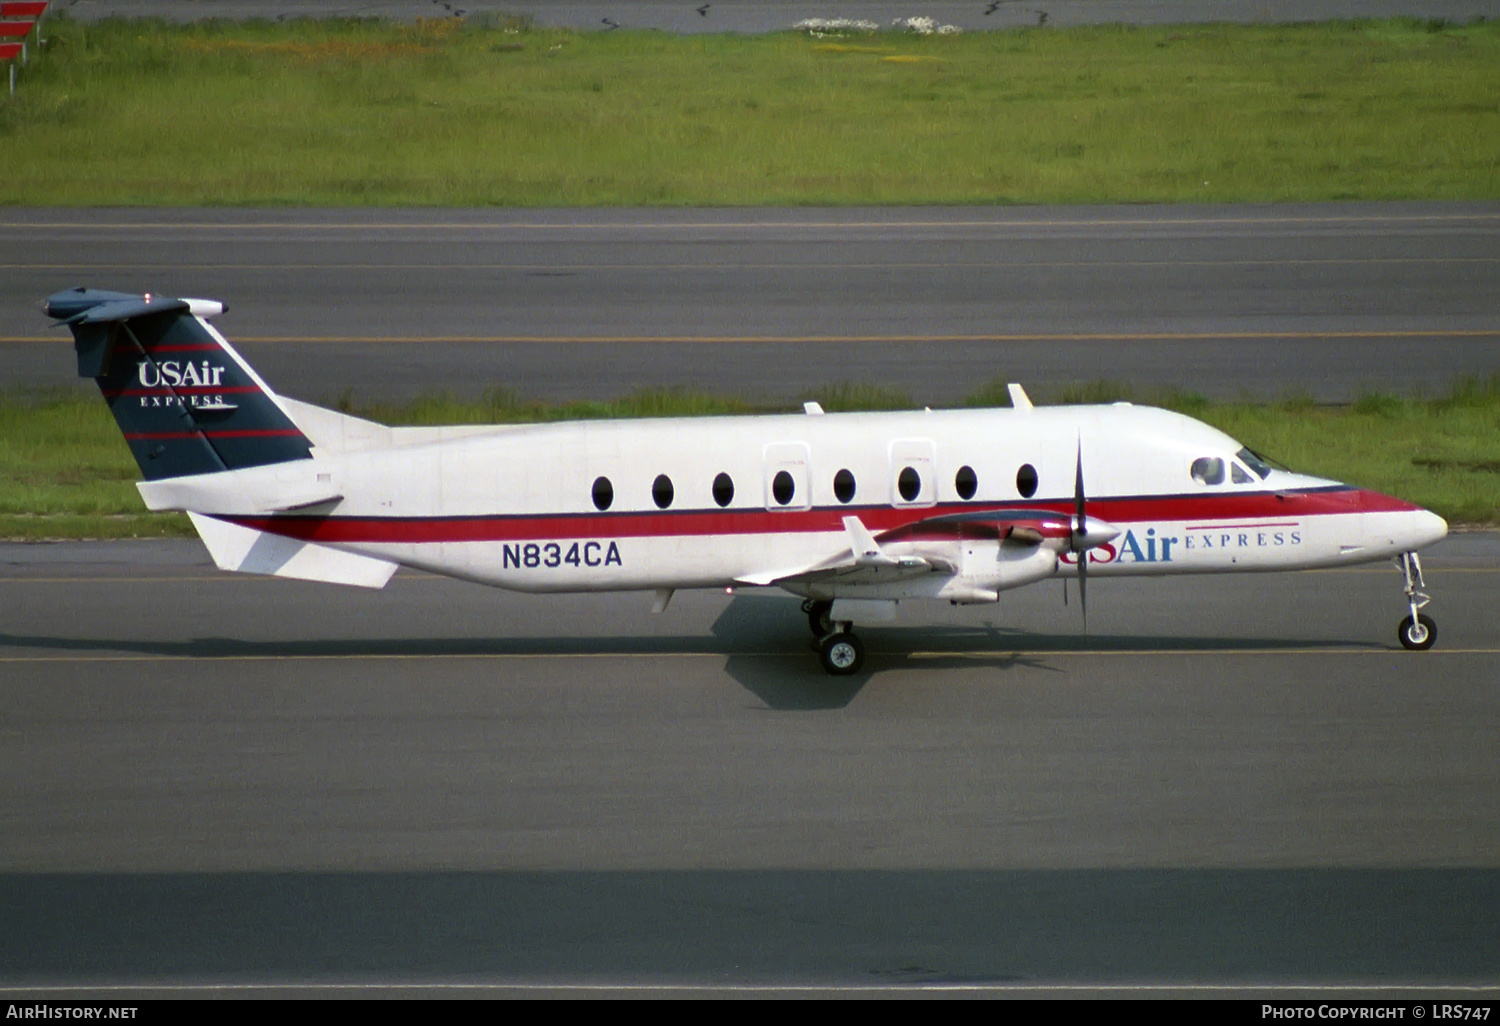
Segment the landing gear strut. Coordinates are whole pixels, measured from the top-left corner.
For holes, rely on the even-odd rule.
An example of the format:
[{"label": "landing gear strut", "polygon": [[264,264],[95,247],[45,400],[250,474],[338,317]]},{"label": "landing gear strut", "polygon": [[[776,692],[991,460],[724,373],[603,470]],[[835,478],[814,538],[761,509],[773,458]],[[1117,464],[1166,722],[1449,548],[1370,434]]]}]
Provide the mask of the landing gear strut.
[{"label": "landing gear strut", "polygon": [[1404,591],[1411,614],[1403,619],[1398,628],[1398,638],[1403,647],[1409,650],[1428,650],[1435,643],[1437,631],[1434,620],[1418,612],[1430,602],[1430,596],[1420,589],[1425,588],[1420,560],[1415,551],[1398,556],[1395,561],[1402,571],[1404,578]]},{"label": "landing gear strut", "polygon": [[802,603],[802,609],[808,615],[810,628],[815,638],[820,639],[833,632],[835,626],[831,618],[832,601],[808,599]]}]

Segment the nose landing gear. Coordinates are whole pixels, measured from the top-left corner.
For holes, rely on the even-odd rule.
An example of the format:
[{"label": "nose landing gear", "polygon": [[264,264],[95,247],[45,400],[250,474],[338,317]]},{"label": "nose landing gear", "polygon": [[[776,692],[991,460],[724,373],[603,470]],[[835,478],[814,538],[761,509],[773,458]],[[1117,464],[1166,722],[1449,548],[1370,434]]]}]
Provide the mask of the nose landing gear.
[{"label": "nose landing gear", "polygon": [[1430,602],[1430,596],[1422,590],[1425,586],[1420,560],[1416,552],[1407,552],[1396,558],[1395,562],[1401,568],[1404,578],[1404,591],[1411,614],[1403,619],[1398,628],[1398,638],[1403,647],[1409,650],[1426,650],[1431,648],[1435,642],[1437,633],[1435,622],[1429,617],[1418,612]]}]

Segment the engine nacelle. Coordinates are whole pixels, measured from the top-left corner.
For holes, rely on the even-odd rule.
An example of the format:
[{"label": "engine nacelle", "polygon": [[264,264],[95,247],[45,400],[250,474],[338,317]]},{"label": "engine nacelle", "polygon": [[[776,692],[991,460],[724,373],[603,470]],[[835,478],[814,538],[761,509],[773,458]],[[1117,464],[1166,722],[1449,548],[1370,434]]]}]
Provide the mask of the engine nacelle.
[{"label": "engine nacelle", "polygon": [[997,592],[1016,588],[1048,578],[1056,572],[1059,553],[1054,547],[1047,545],[1020,545],[1001,542],[974,543],[964,555],[964,577],[980,588],[987,588]]}]

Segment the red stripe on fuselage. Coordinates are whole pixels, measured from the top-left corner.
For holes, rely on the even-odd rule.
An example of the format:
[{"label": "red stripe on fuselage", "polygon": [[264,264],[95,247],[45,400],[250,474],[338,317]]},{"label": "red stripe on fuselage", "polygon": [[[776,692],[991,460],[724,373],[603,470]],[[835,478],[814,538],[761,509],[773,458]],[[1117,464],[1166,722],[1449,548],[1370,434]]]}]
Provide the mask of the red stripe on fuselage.
[{"label": "red stripe on fuselage", "polygon": [[[354,517],[295,515],[225,518],[246,527],[308,541],[350,544],[526,541],[602,538],[696,536],[844,532],[843,517],[856,514],[871,532],[888,532],[940,515],[983,512],[986,505],[967,503],[925,508],[845,507],[793,511],[737,510],[441,517]],[[1290,493],[1258,493],[1227,495],[1181,495],[1089,500],[1088,515],[1120,526],[1141,522],[1266,519],[1273,512],[1279,519],[1387,511],[1414,511],[1421,508],[1385,495],[1356,489],[1342,488]],[[1029,503],[1006,503],[992,508],[1068,516],[1073,512],[1070,499]],[[931,525],[935,537],[961,536],[946,525]]]}]

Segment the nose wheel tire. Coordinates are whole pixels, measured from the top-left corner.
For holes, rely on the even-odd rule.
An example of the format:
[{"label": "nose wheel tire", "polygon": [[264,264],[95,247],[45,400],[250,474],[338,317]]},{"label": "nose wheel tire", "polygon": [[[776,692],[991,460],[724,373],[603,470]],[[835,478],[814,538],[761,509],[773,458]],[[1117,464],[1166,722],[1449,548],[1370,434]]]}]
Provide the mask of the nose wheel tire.
[{"label": "nose wheel tire", "polygon": [[820,659],[825,669],[829,674],[837,676],[851,675],[858,672],[862,666],[864,655],[864,645],[854,634],[847,632],[837,632],[824,637],[819,644]]},{"label": "nose wheel tire", "polygon": [[1398,627],[1398,637],[1403,647],[1409,650],[1423,651],[1431,648],[1435,642],[1437,634],[1435,622],[1429,617],[1419,613],[1414,620],[1412,616],[1405,617]]}]

